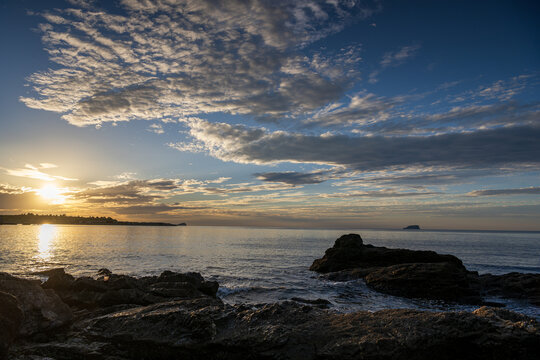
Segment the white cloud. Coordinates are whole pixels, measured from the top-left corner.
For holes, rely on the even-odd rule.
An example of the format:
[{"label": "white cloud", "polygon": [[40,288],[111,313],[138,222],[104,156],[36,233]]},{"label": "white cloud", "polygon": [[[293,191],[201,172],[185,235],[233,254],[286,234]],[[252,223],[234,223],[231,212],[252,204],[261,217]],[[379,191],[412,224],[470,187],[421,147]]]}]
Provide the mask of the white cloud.
[{"label": "white cloud", "polygon": [[148,120],[180,117],[217,111],[258,116],[279,116],[290,113],[310,111],[342,96],[350,80],[358,76],[359,47],[349,47],[329,58],[315,52],[311,58],[299,55],[298,49],[330,34],[341,30],[350,17],[365,18],[378,9],[378,5],[370,7],[347,1],[328,2],[311,0],[277,3],[234,0],[225,1],[185,0],[174,2],[154,0],[126,0],[121,2],[123,9],[112,14],[100,9],[88,9],[91,3],[74,0],[73,4],[82,5],[82,9],[57,10],[43,14],[47,24],[42,25],[43,40],[51,60],[58,64],[56,68],[32,74],[27,80],[36,94],[20,98],[28,107],[63,113],[62,117],[73,125],[82,126],[138,119]]},{"label": "white cloud", "polygon": [[0,167],[2,169],[9,175],[18,177],[22,177],[46,181],[64,180],[65,181],[74,181],[78,179],[66,177],[58,175],[51,175],[40,170],[47,169],[56,168],[57,166],[53,164],[47,163],[43,163],[38,167],[30,164],[26,164],[24,168],[9,169]]}]

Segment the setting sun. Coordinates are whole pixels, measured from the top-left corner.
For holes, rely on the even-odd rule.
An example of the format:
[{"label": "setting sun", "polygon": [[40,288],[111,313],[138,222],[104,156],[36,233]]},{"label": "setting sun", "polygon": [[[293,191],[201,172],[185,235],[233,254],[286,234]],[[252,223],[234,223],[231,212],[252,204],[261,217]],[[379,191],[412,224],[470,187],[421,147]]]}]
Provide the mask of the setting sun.
[{"label": "setting sun", "polygon": [[63,203],[65,200],[65,196],[61,194],[63,191],[57,187],[53,185],[46,185],[40,189],[36,191],[40,196],[52,203],[57,204]]}]

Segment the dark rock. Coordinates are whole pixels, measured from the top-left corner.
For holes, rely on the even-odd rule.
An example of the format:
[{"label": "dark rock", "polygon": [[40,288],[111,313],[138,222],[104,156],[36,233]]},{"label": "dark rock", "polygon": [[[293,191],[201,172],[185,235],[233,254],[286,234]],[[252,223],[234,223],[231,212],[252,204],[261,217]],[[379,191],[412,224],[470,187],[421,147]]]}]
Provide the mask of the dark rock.
[{"label": "dark rock", "polygon": [[49,276],[60,275],[64,275],[65,273],[65,269],[63,268],[55,268],[46,270],[42,271],[39,271],[31,273],[31,275]]},{"label": "dark rock", "polygon": [[406,263],[432,263],[447,262],[456,264],[464,269],[462,262],[457,257],[450,255],[442,255],[432,251],[419,251],[404,249],[391,249],[384,247],[377,247],[370,245],[363,245],[359,236],[354,234],[349,234],[338,239],[332,248],[327,249],[323,258],[315,260],[309,269],[320,273],[324,273],[361,268],[365,269],[370,268],[382,267]]},{"label": "dark rock", "polygon": [[109,269],[105,268],[102,268],[98,270],[97,275],[100,276],[108,276],[112,275],[112,273]]},{"label": "dark rock", "polygon": [[294,297],[290,300],[295,301],[301,303],[313,305],[320,307],[327,307],[332,304],[331,303],[331,302],[325,299],[317,298],[319,299],[306,299],[298,297]]},{"label": "dark rock", "polygon": [[28,335],[61,327],[71,323],[73,316],[71,309],[63,302],[53,290],[49,289],[42,289],[39,281],[34,281],[15,277],[5,273],[0,273],[0,291],[10,294],[16,297],[24,315],[24,319],[19,329],[20,335]]},{"label": "dark rock", "polygon": [[[159,276],[136,279],[110,274],[110,281],[96,280],[105,284],[107,291],[93,291],[95,284],[75,290],[61,290],[66,293],[95,296],[97,309],[76,311],[76,321],[69,327],[61,327],[54,331],[43,331],[30,337],[18,338],[9,348],[9,359],[106,359],[111,360],[134,359],[372,359],[432,359],[435,353],[438,359],[537,359],[540,355],[540,336],[539,323],[525,316],[501,309],[482,308],[472,312],[427,312],[405,309],[341,314],[304,303],[324,304],[328,301],[295,298],[295,302],[286,302],[274,304],[230,306],[213,296],[204,295],[199,289],[206,281],[197,273],[182,274],[167,272]],[[17,286],[34,293],[54,291],[41,289],[36,281],[17,279]],[[2,317],[21,299],[0,295],[0,311]],[[142,306],[132,306],[145,296],[153,296],[163,302]],[[450,264],[413,264],[426,266],[447,266],[455,268],[444,272],[461,276],[459,266]],[[154,295],[153,291],[170,291],[172,296],[193,296],[195,297],[165,301],[167,294]],[[0,274],[0,287],[14,280],[6,274]],[[119,283],[112,288],[108,284],[115,276]],[[8,339],[16,331],[8,329]],[[6,328],[2,321],[0,331]],[[11,309],[7,316],[13,316]],[[117,304],[122,301],[131,303]]]},{"label": "dark rock", "polygon": [[191,272],[185,273],[177,273],[169,271],[165,271],[158,277],[159,278],[155,281],[163,283],[170,283],[174,282],[187,283],[191,284],[198,290],[202,293],[206,295],[215,297],[217,293],[219,285],[216,281],[205,281],[203,277],[198,273]]},{"label": "dark rock", "polygon": [[405,230],[419,230],[420,228],[420,226],[418,225],[410,225],[403,228]]},{"label": "dark rock", "polygon": [[43,283],[42,287],[46,289],[50,289],[61,290],[69,289],[73,284],[75,280],[73,276],[65,273],[63,268],[61,269],[56,269],[50,272],[43,272],[44,274],[49,276],[47,280]]},{"label": "dark rock", "polygon": [[412,264],[402,264],[385,267],[375,271],[370,272],[365,278],[366,284],[372,289],[388,294],[410,298],[419,298],[450,301],[462,303],[479,304],[482,302],[479,292],[471,283],[467,271],[453,263],[414,263]]},{"label": "dark rock", "polygon": [[490,295],[501,296],[511,298],[525,299],[533,305],[540,306],[540,274],[526,273],[518,273],[514,272],[509,274],[499,275],[486,274],[478,276],[483,291],[485,295]]},{"label": "dark rock", "polygon": [[381,267],[371,267],[369,268],[356,268],[348,270],[344,270],[333,272],[325,273],[320,275],[321,280],[322,279],[341,282],[354,280],[361,279],[368,275],[370,273],[374,271],[383,268]]},{"label": "dark rock", "polygon": [[17,298],[10,294],[4,292],[0,292],[0,359],[4,359],[7,358],[7,352],[11,343],[18,334],[19,328],[23,319],[23,314],[18,302]]},{"label": "dark rock", "polygon": [[335,241],[334,247],[337,248],[361,248],[363,245],[363,241],[360,236],[361,235],[355,234],[347,234],[349,235],[344,235],[339,238]]},{"label": "dark rock", "polygon": [[253,307],[240,306],[232,307],[224,304],[213,298],[202,298],[164,303],[114,313],[86,321],[79,336],[99,342],[111,342],[115,344],[108,354],[131,359],[205,359],[209,358],[230,359],[430,359],[437,353],[437,359],[536,359],[540,354],[540,337],[537,322],[522,315],[499,309],[482,308],[472,313],[464,312],[437,313],[403,309],[341,314],[290,302]]},{"label": "dark rock", "polygon": [[82,277],[75,279],[70,275],[63,272],[52,272],[48,279],[42,286],[47,289],[54,289],[66,304],[85,309],[95,309],[125,304],[138,305],[149,305],[174,299],[203,297],[208,296],[216,297],[218,282],[207,281],[198,273],[177,273],[169,271],[163,272],[159,277],[153,276],[139,279],[125,275],[116,275],[106,269],[99,269],[96,279],[89,277]]}]

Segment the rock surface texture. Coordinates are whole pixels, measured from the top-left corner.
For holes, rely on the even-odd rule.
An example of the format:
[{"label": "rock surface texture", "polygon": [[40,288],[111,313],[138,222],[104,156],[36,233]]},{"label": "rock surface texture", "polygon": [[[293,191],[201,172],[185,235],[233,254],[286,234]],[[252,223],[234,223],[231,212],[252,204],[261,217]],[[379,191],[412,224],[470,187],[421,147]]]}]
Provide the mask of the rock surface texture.
[{"label": "rock surface texture", "polygon": [[[506,310],[483,307],[473,312],[428,312],[404,309],[343,314],[295,302],[253,305],[227,305],[214,296],[202,294],[191,298],[183,298],[146,305],[111,305],[90,309],[74,308],[76,315],[71,325],[39,337],[33,336],[19,337],[11,347],[8,358],[17,360],[36,359],[106,359],[110,360],[131,359],[360,359],[432,359],[435,352],[438,359],[537,359],[540,354],[540,325],[533,319]],[[174,273],[167,273],[170,279]]]}]

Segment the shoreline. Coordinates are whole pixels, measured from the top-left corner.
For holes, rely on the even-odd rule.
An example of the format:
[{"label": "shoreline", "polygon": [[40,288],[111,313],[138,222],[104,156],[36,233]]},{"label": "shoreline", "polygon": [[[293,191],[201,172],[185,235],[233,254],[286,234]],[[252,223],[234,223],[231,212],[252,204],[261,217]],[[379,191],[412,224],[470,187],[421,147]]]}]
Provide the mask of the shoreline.
[{"label": "shoreline", "polygon": [[499,294],[509,297],[526,297],[533,307],[539,289],[529,287],[540,280],[540,274],[511,274],[483,276],[466,270],[458,258],[429,251],[384,248],[364,244],[358,234],[341,236],[321,259],[315,259],[310,270],[320,273],[318,281],[332,280],[337,282],[363,278],[370,289],[386,294],[408,298],[438,299],[443,302],[472,304],[472,311],[429,311],[410,309],[363,310],[344,313],[335,311],[328,300],[297,297],[278,302],[251,304],[228,304],[218,297],[219,282],[207,280],[198,273],[163,272],[159,275],[136,277],[115,274],[103,268],[92,276],[73,277],[60,268],[33,273],[47,279],[43,282],[14,277],[0,272],[0,358],[24,360],[38,356],[60,360],[77,358],[121,360],[128,359],[240,359],[253,358],[278,359],[431,359],[435,350],[441,359],[490,359],[494,358],[535,359],[540,355],[540,324],[534,318],[502,308],[502,304],[485,301],[485,294]]}]

